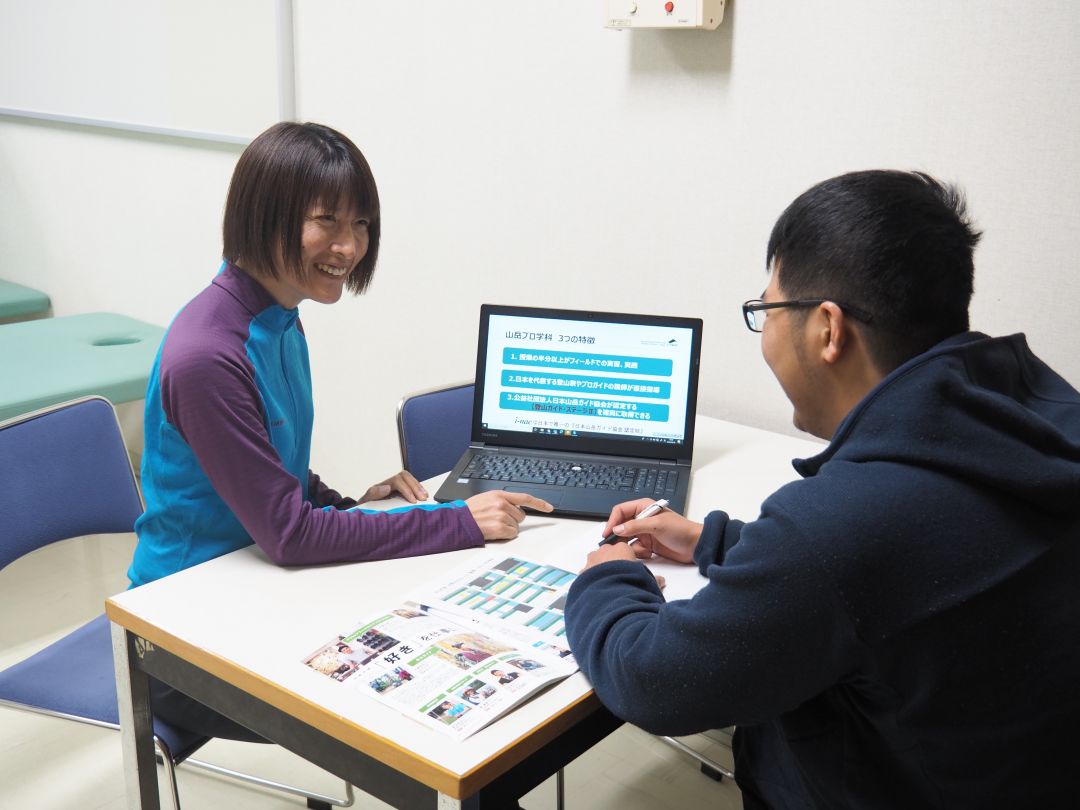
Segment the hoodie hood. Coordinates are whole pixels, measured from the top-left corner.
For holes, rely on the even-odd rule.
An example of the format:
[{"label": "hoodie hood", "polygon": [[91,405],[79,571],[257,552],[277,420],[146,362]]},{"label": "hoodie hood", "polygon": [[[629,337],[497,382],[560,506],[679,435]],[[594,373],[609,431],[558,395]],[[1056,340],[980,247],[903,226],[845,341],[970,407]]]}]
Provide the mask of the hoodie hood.
[{"label": "hoodie hood", "polygon": [[830,460],[856,462],[885,461],[931,469],[1026,502],[1034,508],[1062,515],[1080,512],[1080,442],[1069,437],[1080,437],[1080,393],[1032,353],[1022,333],[996,339],[973,331],[949,338],[897,368],[885,378],[845,417],[827,448],[817,456],[793,462],[801,476],[812,477]]}]

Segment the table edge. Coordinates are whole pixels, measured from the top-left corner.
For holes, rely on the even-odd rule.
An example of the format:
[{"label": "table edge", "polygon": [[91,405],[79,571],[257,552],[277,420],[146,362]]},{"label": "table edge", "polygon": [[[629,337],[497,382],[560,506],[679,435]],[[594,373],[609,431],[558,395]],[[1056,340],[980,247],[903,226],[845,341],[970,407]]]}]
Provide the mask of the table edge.
[{"label": "table edge", "polygon": [[109,598],[104,606],[110,621],[236,687],[435,790],[457,799],[469,797],[601,707],[599,699],[590,691],[506,745],[468,771],[460,775],[342,716],[332,712],[246,668],[177,637],[137,615]]}]

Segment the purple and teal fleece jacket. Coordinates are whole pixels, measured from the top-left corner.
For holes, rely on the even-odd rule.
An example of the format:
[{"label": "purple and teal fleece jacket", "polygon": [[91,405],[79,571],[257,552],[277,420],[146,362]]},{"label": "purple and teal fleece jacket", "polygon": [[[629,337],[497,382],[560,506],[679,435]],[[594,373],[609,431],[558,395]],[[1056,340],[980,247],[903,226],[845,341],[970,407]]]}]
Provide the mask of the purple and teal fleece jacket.
[{"label": "purple and teal fleece jacket", "polygon": [[309,469],[313,410],[308,350],[297,309],[283,309],[260,284],[237,267],[226,263],[211,284],[181,310],[167,332],[152,369],[146,398],[144,451],[141,472],[146,511],[134,524],[139,539],[128,575],[134,587],[255,543],[279,566],[398,558],[481,546],[484,538],[464,502],[426,504],[384,511],[358,509],[355,500],[339,495]]}]

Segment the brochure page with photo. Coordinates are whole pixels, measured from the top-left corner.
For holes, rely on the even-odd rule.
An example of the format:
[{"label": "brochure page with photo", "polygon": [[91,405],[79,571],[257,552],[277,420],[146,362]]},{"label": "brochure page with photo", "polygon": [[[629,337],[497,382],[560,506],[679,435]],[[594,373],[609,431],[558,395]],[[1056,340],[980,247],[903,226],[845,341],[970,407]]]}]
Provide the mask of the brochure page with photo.
[{"label": "brochure page with photo", "polygon": [[419,592],[417,597],[332,638],[302,660],[309,668],[391,706],[418,721],[463,740],[543,688],[577,671],[577,666],[564,643],[561,605],[574,574],[516,558],[489,559],[462,569],[450,581]]},{"label": "brochure page with photo", "polygon": [[489,627],[498,626],[503,634],[511,637],[535,650],[542,650],[573,661],[565,635],[564,609],[569,588],[577,575],[567,570],[551,565],[533,562],[512,556],[504,556],[471,563],[450,574],[444,584],[427,587],[412,597],[432,613],[449,614],[473,624]]}]

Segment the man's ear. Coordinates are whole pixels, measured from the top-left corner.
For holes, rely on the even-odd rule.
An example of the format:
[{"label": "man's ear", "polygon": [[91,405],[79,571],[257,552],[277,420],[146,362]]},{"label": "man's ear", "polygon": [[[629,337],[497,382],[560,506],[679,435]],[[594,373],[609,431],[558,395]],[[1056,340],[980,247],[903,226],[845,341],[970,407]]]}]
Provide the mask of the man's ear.
[{"label": "man's ear", "polygon": [[849,339],[849,330],[844,313],[838,305],[830,301],[826,301],[818,305],[816,314],[820,320],[819,330],[821,357],[826,364],[835,364],[841,357]]}]

